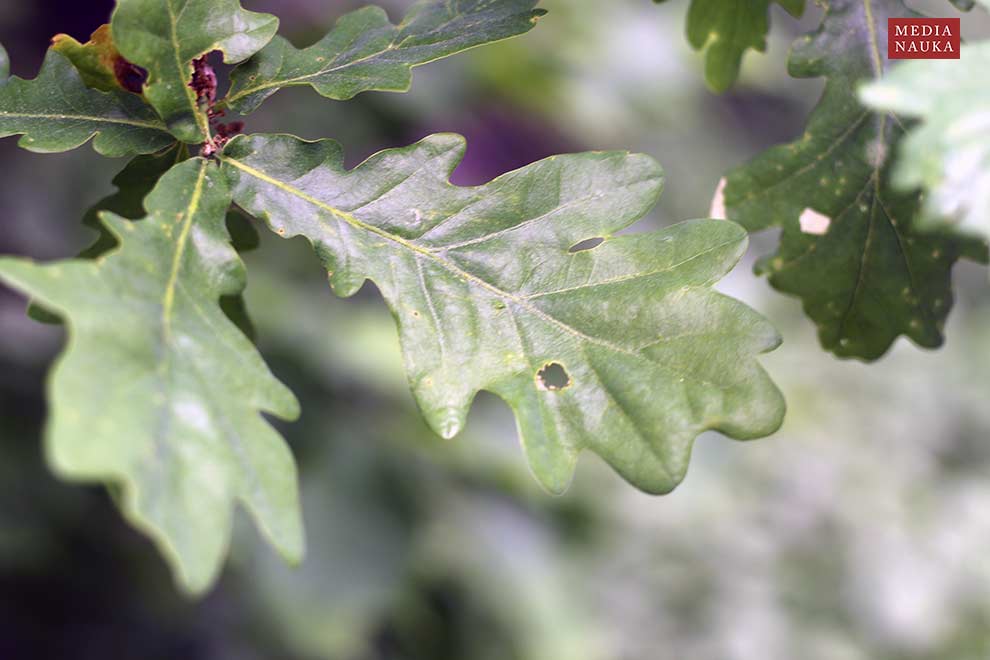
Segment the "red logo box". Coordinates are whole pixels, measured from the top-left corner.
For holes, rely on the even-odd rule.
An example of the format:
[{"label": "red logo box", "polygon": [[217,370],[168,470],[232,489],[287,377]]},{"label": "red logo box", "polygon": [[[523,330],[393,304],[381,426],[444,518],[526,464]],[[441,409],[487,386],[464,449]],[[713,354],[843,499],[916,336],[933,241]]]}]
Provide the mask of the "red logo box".
[{"label": "red logo box", "polygon": [[888,18],[888,59],[959,59],[961,39],[959,18]]}]

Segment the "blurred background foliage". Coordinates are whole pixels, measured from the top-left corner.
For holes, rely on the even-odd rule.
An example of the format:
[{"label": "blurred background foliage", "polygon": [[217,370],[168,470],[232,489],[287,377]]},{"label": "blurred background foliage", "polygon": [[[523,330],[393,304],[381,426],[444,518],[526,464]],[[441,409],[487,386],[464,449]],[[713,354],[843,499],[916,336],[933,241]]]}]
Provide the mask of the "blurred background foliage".
[{"label": "blurred background foliage", "polygon": [[[242,520],[220,586],[199,602],[181,598],[154,547],[122,521],[104,490],[58,482],[43,464],[44,375],[61,346],[62,330],[26,319],[24,300],[3,289],[0,299],[0,658],[443,660],[731,660],[986,659],[990,654],[990,310],[985,271],[967,264],[956,269],[957,299],[943,350],[926,353],[902,341],[874,366],[839,361],[822,352],[797,302],[775,294],[751,273],[752,260],[770,249],[770,237],[756,236],[746,261],[720,287],[768,315],[785,336],[784,346],[763,361],[789,399],[788,421],[775,437],[741,445],[714,434],[700,437],[687,481],[672,495],[659,499],[636,492],[588,454],[569,493],[557,499],[543,493],[527,472],[509,410],[492,396],[480,396],[463,437],[445,443],[426,430],[406,389],[391,319],[372,286],[348,302],[334,297],[307,245],[263,234],[260,249],[250,253],[247,300],[261,347],[277,375],[299,395],[305,412],[300,422],[281,426],[299,461],[310,552],[300,569],[286,569]],[[411,94],[366,94],[349,103],[330,102],[303,88],[282,91],[248,119],[248,131],[286,131],[308,138],[334,137],[343,143],[352,165],[380,148],[404,145],[434,131],[466,134],[471,146],[454,180],[472,185],[556,152],[617,148],[650,153],[669,173],[665,197],[640,230],[706,215],[716,183],[725,171],[770,145],[797,136],[822,84],[788,79],[784,59],[791,39],[816,25],[821,10],[811,6],[800,22],[776,10],[768,56],[747,55],[740,84],[722,97],[705,91],[700,60],[683,38],[686,1],[656,6],[648,0],[545,0],[548,15],[530,35],[417,69]],[[72,256],[92,238],[79,222],[87,206],[111,191],[110,178],[125,162],[103,160],[88,148],[56,157],[31,154],[0,142],[0,251],[46,259]],[[111,1],[0,0],[0,41],[10,50],[15,74],[33,78],[51,35],[62,31],[82,39],[109,17]],[[363,3],[340,0],[245,0],[246,8],[279,14],[283,32],[299,46],[317,40],[340,14]],[[975,13],[962,19],[968,39],[990,35],[990,20]],[[957,15],[944,0],[911,3],[940,16]],[[383,3],[396,21],[411,2],[392,0]]]}]

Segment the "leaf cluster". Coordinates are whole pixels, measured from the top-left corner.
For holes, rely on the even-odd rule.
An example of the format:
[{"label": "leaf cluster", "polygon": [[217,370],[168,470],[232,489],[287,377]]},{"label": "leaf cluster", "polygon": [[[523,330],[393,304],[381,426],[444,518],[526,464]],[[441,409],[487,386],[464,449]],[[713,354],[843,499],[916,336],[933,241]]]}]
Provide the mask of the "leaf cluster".
[{"label": "leaf cluster", "polygon": [[[448,179],[466,150],[463,138],[440,133],[405,148],[384,150],[350,171],[343,167],[342,146],[333,140],[309,142],[287,135],[239,135],[241,123],[220,121],[229,110],[247,114],[283,86],[309,85],[324,98],[343,100],[365,91],[405,91],[416,65],[529,31],[543,13],[535,0],[420,0],[397,26],[374,6],[343,15],[321,41],[301,50],[277,35],[277,17],[244,10],[237,0],[119,0],[111,20],[85,43],[59,35],[34,80],[10,79],[0,84],[0,136],[21,135],[20,146],[38,152],[63,152],[91,141],[100,155],[133,157],[114,181],[119,190],[90,209],[83,221],[101,234],[78,258],[43,265],[26,258],[0,257],[0,278],[66,324],[68,345],[51,374],[47,449],[52,467],[65,478],[109,483],[125,516],[156,542],[185,590],[200,593],[215,580],[229,543],[233,506],[244,505],[265,537],[291,562],[302,560],[304,539],[293,457],[263,413],[291,421],[300,413],[295,397],[271,372],[253,343],[242,295],[247,279],[239,251],[256,246],[259,223],[283,237],[305,236],[339,296],[351,296],[369,279],[376,284],[395,319],[411,389],[429,425],[446,439],[457,435],[479,390],[497,393],[515,412],[522,444],[537,479],[553,493],[567,487],[579,452],[590,448],[643,491],[666,493],[684,478],[694,437],[709,428],[743,440],[770,434],[782,423],[783,399],[756,359],[779,344],[779,336],[763,317],[711,287],[736,264],[747,244],[746,231],[730,221],[694,220],[655,232],[616,236],[652,209],[663,186],[662,169],[650,157],[613,151],[555,156],[476,187],[454,187]],[[217,50],[233,68],[229,93],[223,99],[207,56]]]}]

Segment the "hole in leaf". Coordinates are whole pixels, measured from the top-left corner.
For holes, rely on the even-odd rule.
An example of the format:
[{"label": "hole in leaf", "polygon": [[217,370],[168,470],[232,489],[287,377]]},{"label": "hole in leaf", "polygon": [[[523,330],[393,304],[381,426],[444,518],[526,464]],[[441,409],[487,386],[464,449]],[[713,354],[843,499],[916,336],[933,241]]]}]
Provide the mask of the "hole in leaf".
[{"label": "hole in leaf", "polygon": [[537,372],[537,380],[542,388],[551,391],[563,390],[571,384],[570,378],[564,367],[558,363],[549,363]]},{"label": "hole in leaf", "polygon": [[600,237],[595,237],[583,240],[570,247],[568,251],[570,253],[576,253],[582,251],[590,250],[598,246],[604,242],[604,238]]}]

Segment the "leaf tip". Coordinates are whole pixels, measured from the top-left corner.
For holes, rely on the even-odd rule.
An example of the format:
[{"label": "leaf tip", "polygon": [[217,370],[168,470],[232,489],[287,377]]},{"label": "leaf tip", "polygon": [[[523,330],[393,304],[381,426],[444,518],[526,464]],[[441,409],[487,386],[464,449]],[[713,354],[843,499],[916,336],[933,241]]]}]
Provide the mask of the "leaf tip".
[{"label": "leaf tip", "polygon": [[545,492],[553,496],[563,496],[568,491],[573,480],[577,459],[576,455],[570,456],[569,460],[546,464],[534,462],[530,454],[528,462],[531,472]]},{"label": "leaf tip", "polygon": [[450,440],[456,437],[461,431],[463,427],[463,421],[461,413],[456,408],[448,408],[441,411],[437,417],[436,426],[436,430],[443,439]]}]

